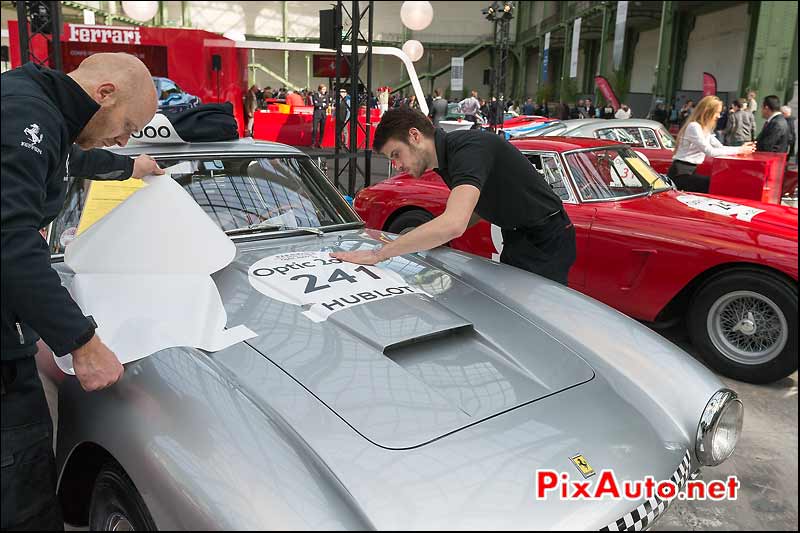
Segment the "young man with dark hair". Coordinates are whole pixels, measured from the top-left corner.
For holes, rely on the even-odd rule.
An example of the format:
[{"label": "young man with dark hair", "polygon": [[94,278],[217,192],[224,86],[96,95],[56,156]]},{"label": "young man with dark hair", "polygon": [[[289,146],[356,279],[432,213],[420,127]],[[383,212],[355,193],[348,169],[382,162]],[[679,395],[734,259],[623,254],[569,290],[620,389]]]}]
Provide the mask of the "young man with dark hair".
[{"label": "young man with dark hair", "polygon": [[342,260],[362,264],[374,264],[396,256],[434,248],[459,237],[482,218],[501,227],[504,243],[500,261],[543,276],[566,285],[568,272],[576,257],[575,232],[559,198],[541,175],[521,152],[502,137],[479,130],[460,130],[447,133],[434,127],[422,113],[408,109],[388,110],[375,132],[373,147],[396,163],[400,170],[419,178],[430,167],[441,176],[451,191],[444,213],[380,248],[368,251],[338,252],[331,255]]},{"label": "young man with dark hair", "polygon": [[788,124],[780,109],[781,105],[780,99],[774,95],[769,95],[763,101],[761,111],[762,116],[766,121],[756,141],[756,151],[777,152],[787,152],[788,149],[790,136]]}]

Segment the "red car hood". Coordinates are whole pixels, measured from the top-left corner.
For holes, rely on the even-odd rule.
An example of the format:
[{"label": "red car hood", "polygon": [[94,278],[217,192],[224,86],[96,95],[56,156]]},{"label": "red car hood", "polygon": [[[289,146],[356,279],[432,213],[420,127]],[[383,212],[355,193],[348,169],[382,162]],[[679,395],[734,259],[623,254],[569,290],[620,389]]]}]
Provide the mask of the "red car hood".
[{"label": "red car hood", "polygon": [[739,198],[722,197],[673,190],[656,194],[647,199],[647,209],[651,214],[672,218],[702,220],[707,228],[709,223],[715,226],[724,226],[729,229],[733,227],[770,235],[791,240],[797,243],[798,235],[798,208],[770,204]]}]

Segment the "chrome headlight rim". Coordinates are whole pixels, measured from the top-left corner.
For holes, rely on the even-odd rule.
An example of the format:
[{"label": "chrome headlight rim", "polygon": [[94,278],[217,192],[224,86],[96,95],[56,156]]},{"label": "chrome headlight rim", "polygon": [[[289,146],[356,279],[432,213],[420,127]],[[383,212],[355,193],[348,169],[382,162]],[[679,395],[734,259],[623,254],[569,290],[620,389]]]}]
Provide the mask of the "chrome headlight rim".
[{"label": "chrome headlight rim", "polygon": [[[729,458],[735,449],[741,432],[741,425],[743,417],[743,405],[736,392],[729,389],[721,389],[715,393],[706,405],[698,425],[695,449],[697,459],[705,466],[717,466]],[[715,458],[713,454],[713,442],[716,431],[723,416],[736,402],[741,411],[740,420],[738,421],[739,431],[736,437],[736,441],[725,456],[720,458]]]}]

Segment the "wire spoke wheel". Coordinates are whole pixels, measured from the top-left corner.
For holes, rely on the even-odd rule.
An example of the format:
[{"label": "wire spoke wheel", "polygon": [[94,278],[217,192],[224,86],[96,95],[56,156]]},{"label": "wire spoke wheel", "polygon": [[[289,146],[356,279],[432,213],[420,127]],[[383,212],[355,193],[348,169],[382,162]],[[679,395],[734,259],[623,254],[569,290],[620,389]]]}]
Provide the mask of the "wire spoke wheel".
[{"label": "wire spoke wheel", "polygon": [[766,296],[752,291],[735,291],[719,297],[711,307],[707,319],[708,334],[715,347],[727,357],[738,363],[748,365],[758,365],[770,361],[781,353],[788,340],[788,326],[786,317],[778,305]]}]

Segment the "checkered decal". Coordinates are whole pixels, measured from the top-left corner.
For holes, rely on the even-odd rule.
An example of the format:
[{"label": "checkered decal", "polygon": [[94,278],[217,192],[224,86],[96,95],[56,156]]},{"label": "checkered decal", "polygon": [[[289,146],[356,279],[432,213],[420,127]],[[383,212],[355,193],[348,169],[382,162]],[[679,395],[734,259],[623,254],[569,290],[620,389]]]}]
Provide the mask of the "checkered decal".
[{"label": "checkered decal", "polygon": [[[667,508],[671,502],[665,501],[654,495],[654,497],[649,499],[630,513],[600,529],[600,531],[642,531],[650,527]],[[690,475],[690,469],[691,463],[690,452],[687,450],[681,463],[671,477],[671,479],[677,486],[679,491],[683,489],[689,478],[694,478],[697,473]]]}]

